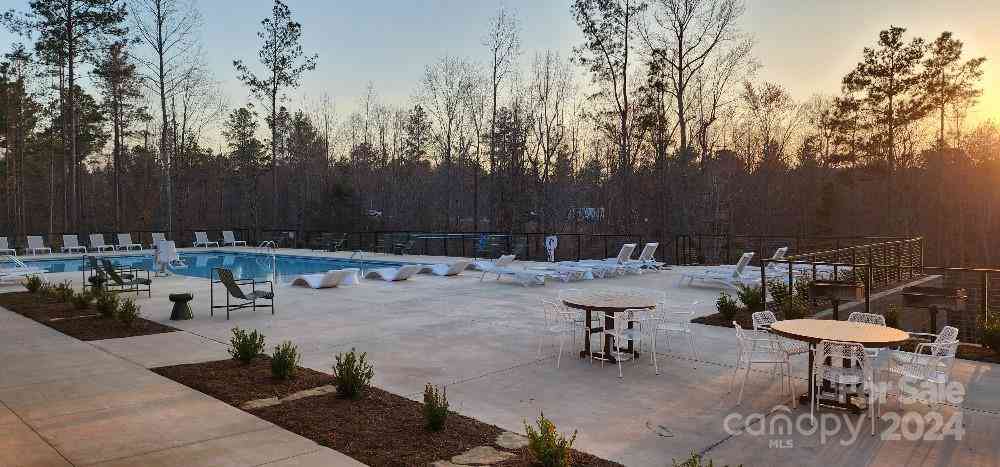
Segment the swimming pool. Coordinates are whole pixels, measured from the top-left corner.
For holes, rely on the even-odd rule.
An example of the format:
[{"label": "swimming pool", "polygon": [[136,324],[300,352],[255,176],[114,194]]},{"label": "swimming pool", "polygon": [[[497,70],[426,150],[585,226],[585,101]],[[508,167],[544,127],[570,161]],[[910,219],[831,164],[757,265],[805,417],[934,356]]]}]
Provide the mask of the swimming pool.
[{"label": "swimming pool", "polygon": [[[187,268],[170,268],[171,272],[184,276],[208,278],[213,268],[225,268],[231,270],[238,279],[270,279],[272,275],[272,258],[270,254],[252,253],[240,253],[213,251],[205,252],[182,252],[178,255],[187,264]],[[369,269],[380,267],[396,267],[402,264],[398,262],[317,257],[285,255],[277,254],[274,258],[277,267],[277,282],[288,282],[295,276],[301,274],[324,272],[331,270],[349,268]],[[26,265],[41,268],[50,273],[71,272],[81,271],[83,267],[83,258],[37,259],[22,259]],[[114,264],[155,271],[155,266],[151,255],[117,256],[109,255],[108,257]]]}]

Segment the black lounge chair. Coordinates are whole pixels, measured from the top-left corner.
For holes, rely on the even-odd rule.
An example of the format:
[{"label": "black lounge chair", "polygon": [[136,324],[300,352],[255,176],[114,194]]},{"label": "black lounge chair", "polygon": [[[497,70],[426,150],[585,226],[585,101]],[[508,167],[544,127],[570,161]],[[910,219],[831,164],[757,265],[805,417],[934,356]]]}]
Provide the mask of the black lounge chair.
[{"label": "black lounge chair", "polygon": [[[255,312],[257,307],[271,308],[272,316],[275,312],[273,303],[274,295],[272,281],[258,281],[253,279],[245,280],[236,280],[229,269],[221,268],[213,268],[211,280],[210,297],[211,304],[210,315],[214,317],[214,308],[225,308],[229,320],[231,311],[250,307]],[[222,284],[226,290],[226,305],[216,305],[214,301],[214,285],[218,283]],[[257,290],[257,284],[267,284],[270,290]],[[251,285],[251,290],[248,294],[242,289],[241,285]],[[257,305],[257,300],[267,300],[268,304]],[[239,299],[240,303],[231,303],[231,298]],[[216,275],[219,279],[215,280]]]},{"label": "black lounge chair", "polygon": [[[103,275],[105,279],[105,289],[114,292],[135,292],[137,295],[142,292],[146,292],[151,299],[151,281],[148,270],[131,267],[125,267],[117,268],[108,258],[101,258],[101,268],[95,268],[95,271],[102,270],[98,275]],[[144,270],[147,277],[139,277]],[[93,256],[91,260],[93,263]]]}]

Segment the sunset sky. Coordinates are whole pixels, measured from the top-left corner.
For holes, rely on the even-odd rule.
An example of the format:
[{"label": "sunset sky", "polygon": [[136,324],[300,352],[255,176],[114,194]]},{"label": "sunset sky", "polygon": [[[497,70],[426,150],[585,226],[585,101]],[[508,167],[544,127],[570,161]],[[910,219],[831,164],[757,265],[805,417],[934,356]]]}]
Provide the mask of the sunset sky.
[{"label": "sunset sky", "polygon": [[[841,78],[859,60],[862,47],[873,44],[879,31],[893,24],[907,27],[909,34],[931,39],[948,29],[966,43],[966,57],[987,56],[981,104],[970,116],[970,120],[1000,119],[1000,23],[1000,2],[968,0],[882,0],[878,2],[848,0],[836,2],[813,0],[748,0],[741,28],[756,39],[755,55],[763,66],[760,77],[785,85],[798,100],[819,92],[838,93]],[[384,101],[404,104],[411,97],[425,66],[444,54],[460,55],[484,62],[488,59],[481,40],[490,17],[500,3],[493,0],[418,0],[404,1],[373,0],[288,0],[295,16],[304,26],[304,50],[319,53],[319,67],[305,78],[298,98],[312,99],[325,93],[333,97],[340,113],[354,108],[370,81]],[[208,62],[234,105],[246,101],[246,90],[236,81],[231,62],[236,57],[255,62],[258,43],[256,35],[260,19],[269,13],[269,0],[202,0],[198,3],[205,19],[204,40]],[[522,66],[528,64],[535,52],[551,48],[568,57],[572,47],[580,42],[580,35],[569,11],[569,0],[507,0],[503,3],[516,11],[521,22],[523,51]],[[29,0],[14,0],[6,4],[25,10]],[[7,44],[14,38],[3,31],[0,41]]]}]

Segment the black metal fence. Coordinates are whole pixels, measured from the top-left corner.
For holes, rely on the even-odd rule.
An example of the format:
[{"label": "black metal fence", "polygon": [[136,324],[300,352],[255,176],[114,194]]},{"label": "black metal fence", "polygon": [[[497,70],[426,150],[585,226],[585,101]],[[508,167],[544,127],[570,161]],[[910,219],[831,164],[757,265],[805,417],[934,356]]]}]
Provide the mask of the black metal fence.
[{"label": "black metal fence", "polygon": [[787,247],[789,256],[813,252],[828,252],[845,251],[844,257],[836,261],[850,259],[850,248],[887,242],[911,240],[913,237],[893,236],[814,236],[792,235],[720,235],[698,234],[681,234],[673,236],[672,264],[685,265],[729,264],[736,262],[744,252],[755,252],[755,264],[766,258],[770,258],[778,248]]}]

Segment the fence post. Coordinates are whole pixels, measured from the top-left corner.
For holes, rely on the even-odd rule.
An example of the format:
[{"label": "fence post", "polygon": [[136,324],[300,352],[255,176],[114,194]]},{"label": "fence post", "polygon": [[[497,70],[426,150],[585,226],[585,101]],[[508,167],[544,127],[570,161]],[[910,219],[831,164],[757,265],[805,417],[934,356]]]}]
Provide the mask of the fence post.
[{"label": "fence post", "polygon": [[981,301],[982,315],[985,321],[989,322],[989,316],[990,282],[989,271],[984,271],[982,279]]},{"label": "fence post", "polygon": [[581,261],[582,247],[582,234],[578,234],[576,235],[577,239],[577,256],[576,254],[577,261]]}]

